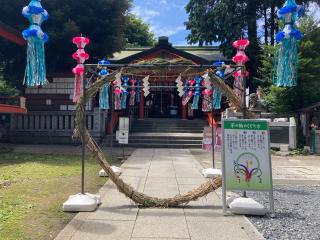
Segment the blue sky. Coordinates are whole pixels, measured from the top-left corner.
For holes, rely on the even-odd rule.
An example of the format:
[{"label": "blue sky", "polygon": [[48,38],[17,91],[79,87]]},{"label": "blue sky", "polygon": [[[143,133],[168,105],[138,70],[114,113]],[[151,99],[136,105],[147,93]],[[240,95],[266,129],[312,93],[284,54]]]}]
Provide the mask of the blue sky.
[{"label": "blue sky", "polygon": [[[189,0],[133,0],[133,6],[130,12],[132,12],[141,18],[150,25],[152,31],[155,33],[156,37],[163,36],[168,36],[170,42],[176,45],[182,46],[187,45],[186,36],[188,35],[188,31],[185,28],[184,22],[188,20],[188,16],[185,10],[185,7]],[[315,4],[311,4],[308,14],[312,14],[320,21],[320,8]],[[258,25],[261,25],[261,22],[258,22]],[[259,33],[263,30],[259,31]]]},{"label": "blue sky", "polygon": [[150,25],[152,31],[155,33],[156,37],[163,36],[169,36],[169,41],[175,45],[187,45],[186,39],[185,39],[189,32],[185,29],[184,22],[187,21],[188,15],[187,15],[184,7],[188,2],[188,0],[133,0],[133,7],[131,11],[132,12],[141,18]]}]

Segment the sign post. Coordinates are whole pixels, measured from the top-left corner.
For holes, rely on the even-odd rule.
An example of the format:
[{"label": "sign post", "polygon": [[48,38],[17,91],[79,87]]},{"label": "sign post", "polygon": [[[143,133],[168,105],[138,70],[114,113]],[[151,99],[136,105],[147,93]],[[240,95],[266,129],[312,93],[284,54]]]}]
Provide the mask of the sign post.
[{"label": "sign post", "polygon": [[224,119],[222,125],[222,140],[223,150],[222,154],[223,192],[223,210],[225,214],[227,210],[226,203],[226,191],[229,190],[254,191],[268,191],[269,193],[271,217],[274,216],[274,205],[273,194],[272,173],[270,147],[270,141],[269,126],[267,121],[255,120],[248,120]]},{"label": "sign post", "polygon": [[125,158],[125,152],[124,148],[125,144],[128,144],[129,132],[129,118],[127,117],[120,117],[119,119],[119,123],[118,140],[120,145],[121,143],[123,150],[123,161]]}]

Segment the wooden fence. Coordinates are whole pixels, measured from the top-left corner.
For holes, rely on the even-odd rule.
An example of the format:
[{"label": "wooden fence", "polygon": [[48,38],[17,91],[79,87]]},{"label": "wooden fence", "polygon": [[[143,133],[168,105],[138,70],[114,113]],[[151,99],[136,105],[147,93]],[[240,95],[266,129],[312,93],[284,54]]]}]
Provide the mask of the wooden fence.
[{"label": "wooden fence", "polygon": [[[10,124],[10,128],[8,136],[10,142],[19,143],[72,143],[72,134],[74,129],[75,115],[75,111],[40,111],[38,112],[34,111],[24,115],[19,115],[17,114],[11,115]],[[106,113],[98,109],[86,112],[86,124],[88,129],[94,138],[98,139],[104,136],[106,131]]]}]

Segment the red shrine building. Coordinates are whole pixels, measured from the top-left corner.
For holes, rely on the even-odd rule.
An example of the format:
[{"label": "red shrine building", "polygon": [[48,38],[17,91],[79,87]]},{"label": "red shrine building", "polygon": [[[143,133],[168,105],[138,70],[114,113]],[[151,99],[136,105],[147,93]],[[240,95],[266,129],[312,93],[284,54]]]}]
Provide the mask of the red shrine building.
[{"label": "red shrine building", "polygon": [[[71,142],[71,137],[74,127],[75,111],[75,106],[72,100],[73,96],[74,78],[71,72],[67,75],[59,74],[52,74],[47,76],[49,83],[40,87],[25,88],[26,105],[29,112],[25,115],[19,114],[13,114],[11,118],[10,129],[10,142],[31,142],[40,143],[44,142],[49,143],[58,143]],[[145,76],[150,75],[150,93],[146,98],[141,94],[140,102],[123,110],[116,110],[112,107],[108,111],[99,109],[99,99],[98,95],[89,101],[86,107],[87,113],[87,127],[95,138],[102,138],[107,133],[112,133],[116,129],[119,116],[129,116],[133,119],[165,119],[169,118],[173,120],[188,119],[204,119],[207,115],[202,113],[201,106],[199,102],[199,110],[188,110],[188,106],[184,106],[181,99],[178,95],[175,80],[180,73],[172,71],[164,71],[156,74],[151,72],[147,73],[141,73],[141,76],[133,76],[137,79],[141,80]],[[129,47],[115,54],[110,62],[114,64],[132,64],[147,61],[159,60],[163,62],[178,60],[187,65],[210,65],[215,61],[224,59],[218,47],[192,47],[194,46],[180,47],[172,46],[167,37],[160,37],[158,42],[152,47]],[[5,36],[11,39],[13,36]]]},{"label": "red shrine building", "polygon": [[[1,96],[1,92],[0,95],[0,112],[1,118],[5,119],[4,115],[6,114],[19,113],[23,114],[26,113],[25,104],[25,99],[22,97],[7,97]],[[8,41],[18,45],[22,46],[26,45],[26,42],[20,35],[16,30],[3,23],[0,20],[0,37],[3,38]]]},{"label": "red shrine building", "polygon": [[[223,60],[224,58],[218,47],[195,47],[191,46],[179,47],[180,46],[175,47],[170,43],[168,37],[160,37],[158,43],[153,47],[147,47],[127,48],[120,52],[114,54],[114,58],[110,59],[113,64],[132,64],[153,62],[155,60],[167,60],[168,62],[178,60],[183,64],[190,65],[210,65],[215,61]],[[179,76],[179,72],[164,70],[161,74],[150,71],[149,73],[144,73],[145,76],[150,74],[150,94],[145,98],[141,93],[141,100],[138,106],[135,106],[134,116],[139,119],[150,118],[175,118],[188,119],[188,105],[184,106],[182,103],[182,98],[178,96],[175,80]],[[192,114],[195,117],[202,117],[201,104],[199,104],[199,110],[194,110]],[[142,80],[143,75],[139,76]]]}]

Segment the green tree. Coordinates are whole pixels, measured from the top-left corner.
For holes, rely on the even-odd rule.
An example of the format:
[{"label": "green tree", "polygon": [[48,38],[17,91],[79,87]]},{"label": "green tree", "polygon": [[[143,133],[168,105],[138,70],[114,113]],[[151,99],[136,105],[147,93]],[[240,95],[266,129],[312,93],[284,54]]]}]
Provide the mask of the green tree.
[{"label": "green tree", "polygon": [[[61,71],[69,71],[75,63],[71,56],[76,49],[70,40],[76,35],[82,34],[90,38],[91,41],[86,50],[91,56],[89,62],[97,62],[99,59],[110,56],[115,52],[121,50],[126,43],[125,38],[126,15],[131,3],[131,0],[83,0],[79,1],[73,0],[42,0],[42,5],[50,13],[50,19],[43,24],[43,28],[49,35],[49,40],[46,46],[46,60],[48,72]],[[2,64],[4,79],[10,84],[14,86],[21,86],[24,71],[25,59],[25,49],[16,46],[4,40],[1,40],[0,57],[0,63]],[[0,20],[20,31],[28,27],[28,22],[21,15],[21,9],[28,1],[12,0],[2,4],[0,10]]]},{"label": "green tree", "polygon": [[154,34],[150,31],[150,26],[142,21],[142,20],[133,14],[128,14],[127,16],[127,20],[125,32],[125,36],[127,43],[128,46],[152,46],[155,42],[155,38]]},{"label": "green tree", "polygon": [[258,10],[263,1],[261,0],[241,0],[237,1],[231,0],[190,0],[186,7],[186,11],[190,15],[186,24],[187,29],[191,31],[187,38],[188,42],[194,44],[199,42],[199,45],[210,44],[213,42],[220,42],[220,48],[226,57],[231,58],[235,51],[231,46],[232,42],[242,37],[247,37],[250,41],[250,45],[247,50],[248,55],[250,59],[250,64],[248,64],[248,70],[250,73],[250,78],[255,75],[259,64],[259,57],[260,51],[257,33],[257,28]]}]

